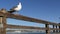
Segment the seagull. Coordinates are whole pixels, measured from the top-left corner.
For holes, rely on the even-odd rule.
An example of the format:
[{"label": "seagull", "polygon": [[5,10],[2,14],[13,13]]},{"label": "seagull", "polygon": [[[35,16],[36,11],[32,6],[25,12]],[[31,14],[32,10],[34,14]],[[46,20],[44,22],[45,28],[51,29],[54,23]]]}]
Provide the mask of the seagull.
[{"label": "seagull", "polygon": [[18,12],[20,9],[21,11],[22,5],[20,1],[19,3],[16,7],[15,5],[12,9],[9,10],[11,11],[8,11],[9,13]]}]

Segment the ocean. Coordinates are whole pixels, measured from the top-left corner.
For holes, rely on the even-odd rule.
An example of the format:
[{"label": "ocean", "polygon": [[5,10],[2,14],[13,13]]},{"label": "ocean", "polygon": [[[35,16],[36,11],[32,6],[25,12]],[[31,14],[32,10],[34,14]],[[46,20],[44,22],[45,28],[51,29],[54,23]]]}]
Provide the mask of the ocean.
[{"label": "ocean", "polygon": [[9,34],[46,34],[44,33],[6,33]]},{"label": "ocean", "polygon": [[47,34],[45,33],[6,33],[9,34]]}]

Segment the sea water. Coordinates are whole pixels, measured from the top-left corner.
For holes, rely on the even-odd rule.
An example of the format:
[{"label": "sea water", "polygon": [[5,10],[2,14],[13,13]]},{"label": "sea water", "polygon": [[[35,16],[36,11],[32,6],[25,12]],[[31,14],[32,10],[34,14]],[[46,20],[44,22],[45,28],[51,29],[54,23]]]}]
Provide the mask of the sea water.
[{"label": "sea water", "polygon": [[6,33],[9,34],[46,34],[44,33]]},{"label": "sea water", "polygon": [[[6,33],[9,34],[47,34],[45,33]],[[52,34],[52,33],[51,32],[51,34]]]}]

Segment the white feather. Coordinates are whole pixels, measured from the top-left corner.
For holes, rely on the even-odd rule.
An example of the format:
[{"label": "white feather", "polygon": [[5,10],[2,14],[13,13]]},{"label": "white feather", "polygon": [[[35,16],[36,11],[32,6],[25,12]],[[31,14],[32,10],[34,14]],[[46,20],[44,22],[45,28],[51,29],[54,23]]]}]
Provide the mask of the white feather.
[{"label": "white feather", "polygon": [[17,11],[21,10],[22,6],[20,1],[16,8],[13,9]]}]

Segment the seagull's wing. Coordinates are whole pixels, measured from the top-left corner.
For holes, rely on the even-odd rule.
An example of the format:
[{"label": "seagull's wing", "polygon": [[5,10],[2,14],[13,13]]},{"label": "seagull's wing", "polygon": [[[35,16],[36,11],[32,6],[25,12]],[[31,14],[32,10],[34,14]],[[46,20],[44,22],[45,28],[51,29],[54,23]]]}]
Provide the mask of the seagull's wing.
[{"label": "seagull's wing", "polygon": [[10,9],[11,10],[7,12],[12,13],[16,11],[13,9],[17,7],[15,5],[14,7]]},{"label": "seagull's wing", "polygon": [[9,11],[8,12],[8,13],[12,13],[16,11],[11,11],[13,10]]},{"label": "seagull's wing", "polygon": [[13,13],[13,12],[21,10],[22,6],[20,1],[18,5],[13,7],[14,8],[10,9],[11,10],[7,12],[12,13]]},{"label": "seagull's wing", "polygon": [[9,10],[13,10],[18,7],[16,6],[15,6]]}]

